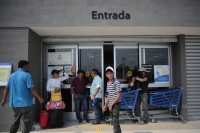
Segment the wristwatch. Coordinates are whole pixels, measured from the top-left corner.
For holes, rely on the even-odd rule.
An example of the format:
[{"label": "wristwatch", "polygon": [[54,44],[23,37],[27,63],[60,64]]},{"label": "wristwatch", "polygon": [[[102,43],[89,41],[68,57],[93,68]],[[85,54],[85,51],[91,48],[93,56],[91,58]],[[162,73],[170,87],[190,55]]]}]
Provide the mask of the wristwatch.
[{"label": "wristwatch", "polygon": [[97,95],[92,95],[95,97]]}]

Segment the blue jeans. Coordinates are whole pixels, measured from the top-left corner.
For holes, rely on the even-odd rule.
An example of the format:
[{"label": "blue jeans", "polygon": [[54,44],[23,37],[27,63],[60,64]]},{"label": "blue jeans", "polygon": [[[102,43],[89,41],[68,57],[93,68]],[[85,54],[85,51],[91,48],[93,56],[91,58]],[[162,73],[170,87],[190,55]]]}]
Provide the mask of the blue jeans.
[{"label": "blue jeans", "polygon": [[96,101],[93,107],[95,114],[95,121],[96,123],[100,123],[100,119],[103,118],[102,108],[100,107],[100,103],[102,99],[100,98],[96,98]]},{"label": "blue jeans", "polygon": [[87,120],[88,118],[88,110],[87,99],[86,94],[82,94],[81,96],[81,94],[77,94],[78,98],[79,99],[75,99],[74,97],[75,104],[76,118],[79,120],[81,120],[80,111],[80,104],[82,103],[84,109],[84,113],[83,116],[84,120]]}]

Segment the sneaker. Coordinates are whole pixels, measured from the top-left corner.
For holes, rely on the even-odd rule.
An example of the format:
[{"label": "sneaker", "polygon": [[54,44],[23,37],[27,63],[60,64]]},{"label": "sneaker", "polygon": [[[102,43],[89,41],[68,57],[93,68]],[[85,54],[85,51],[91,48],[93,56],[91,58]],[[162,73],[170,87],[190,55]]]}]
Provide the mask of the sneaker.
[{"label": "sneaker", "polygon": [[78,123],[82,123],[82,120],[78,120]]},{"label": "sneaker", "polygon": [[131,120],[134,122],[138,122],[138,120],[136,119]]},{"label": "sneaker", "polygon": [[95,125],[99,124],[101,123],[93,122],[90,124]]},{"label": "sneaker", "polygon": [[144,120],[144,124],[148,124],[148,121],[146,120]]},{"label": "sneaker", "polygon": [[89,120],[87,118],[86,122],[89,123]]}]

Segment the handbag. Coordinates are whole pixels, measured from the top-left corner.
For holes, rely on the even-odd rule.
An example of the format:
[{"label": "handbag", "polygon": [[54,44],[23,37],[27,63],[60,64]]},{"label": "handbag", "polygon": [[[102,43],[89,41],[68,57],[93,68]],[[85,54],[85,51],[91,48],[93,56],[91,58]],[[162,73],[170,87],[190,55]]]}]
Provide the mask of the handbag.
[{"label": "handbag", "polygon": [[65,104],[63,101],[55,102],[53,102],[49,101],[48,103],[47,101],[46,108],[48,110],[60,109],[64,109],[66,105]]},{"label": "handbag", "polygon": [[46,110],[42,110],[44,111],[40,111],[40,119],[39,124],[41,128],[46,128],[48,124],[49,116],[49,112]]},{"label": "handbag", "polygon": [[51,91],[51,100],[49,101],[57,102],[62,101],[62,96],[61,91],[55,92],[57,91]]}]

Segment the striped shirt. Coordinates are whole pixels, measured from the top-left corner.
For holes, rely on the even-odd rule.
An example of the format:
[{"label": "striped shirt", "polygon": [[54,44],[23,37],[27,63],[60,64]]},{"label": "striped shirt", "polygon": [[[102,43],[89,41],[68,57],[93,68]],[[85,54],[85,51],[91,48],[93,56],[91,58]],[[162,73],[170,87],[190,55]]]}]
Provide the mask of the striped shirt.
[{"label": "striped shirt", "polygon": [[[120,82],[116,79],[114,78],[113,82],[109,85],[107,81],[107,91],[110,97],[109,99],[108,106],[110,106],[110,104],[114,101],[117,96],[117,92],[121,91],[121,89]],[[121,99],[120,97],[119,101],[119,103]]]}]

